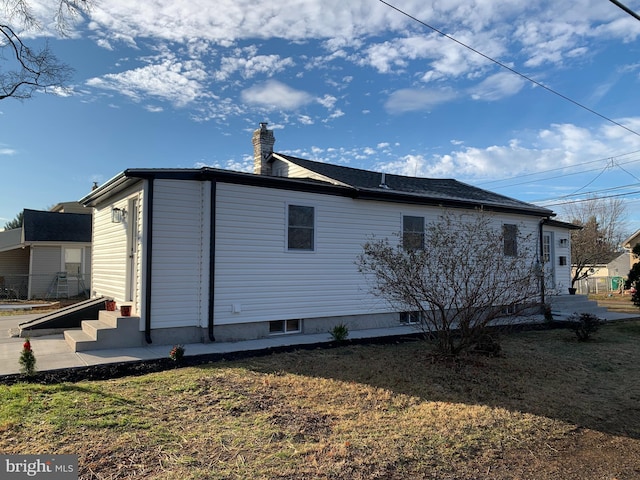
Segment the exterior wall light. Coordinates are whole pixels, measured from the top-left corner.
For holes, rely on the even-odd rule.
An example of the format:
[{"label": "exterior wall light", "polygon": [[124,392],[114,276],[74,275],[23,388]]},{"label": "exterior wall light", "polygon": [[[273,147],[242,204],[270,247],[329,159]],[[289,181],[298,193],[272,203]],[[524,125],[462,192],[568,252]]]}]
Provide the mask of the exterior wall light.
[{"label": "exterior wall light", "polygon": [[126,216],[126,211],[123,207],[122,209],[118,208],[113,208],[112,211],[111,219],[112,223],[122,223],[124,220]]}]

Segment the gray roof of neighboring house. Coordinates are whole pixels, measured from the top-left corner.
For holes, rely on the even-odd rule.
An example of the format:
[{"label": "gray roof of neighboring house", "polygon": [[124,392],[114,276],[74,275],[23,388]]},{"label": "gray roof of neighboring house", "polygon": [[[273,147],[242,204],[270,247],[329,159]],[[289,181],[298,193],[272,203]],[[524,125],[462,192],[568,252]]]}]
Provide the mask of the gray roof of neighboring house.
[{"label": "gray roof of neighboring house", "polygon": [[384,174],[384,186],[382,173],[302,159],[282,154],[276,152],[276,156],[315,173],[353,187],[363,191],[374,192],[390,196],[395,195],[440,201],[444,204],[451,203],[474,204],[480,206],[519,210],[546,216],[554,215],[551,210],[469,185],[453,179],[439,179],[403,176],[390,174]]},{"label": "gray roof of neighboring house", "polygon": [[640,240],[640,230],[637,230],[632,234],[624,240],[623,240],[621,244],[623,247],[632,249]]},{"label": "gray roof of neighboring house", "polygon": [[23,219],[24,242],[79,242],[90,243],[92,234],[92,216],[86,214],[62,213],[43,211],[25,209]]}]

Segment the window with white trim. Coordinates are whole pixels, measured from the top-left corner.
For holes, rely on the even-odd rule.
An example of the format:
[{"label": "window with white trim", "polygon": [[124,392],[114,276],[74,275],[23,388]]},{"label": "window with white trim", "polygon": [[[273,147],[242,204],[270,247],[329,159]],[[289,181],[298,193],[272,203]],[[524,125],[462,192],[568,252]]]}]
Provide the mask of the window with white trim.
[{"label": "window with white trim", "polygon": [[64,271],[66,271],[68,275],[81,277],[83,271],[83,264],[82,260],[83,254],[83,248],[64,248]]},{"label": "window with white trim", "polygon": [[542,257],[543,263],[549,263],[551,260],[551,235],[549,234],[544,234],[543,237],[542,253]]},{"label": "window with white trim", "polygon": [[287,249],[291,251],[315,251],[315,208],[310,206],[292,205],[288,205],[287,242]]},{"label": "window with white trim", "polygon": [[422,313],[419,311],[410,311],[406,312],[400,312],[400,324],[419,324],[422,318]]},{"label": "window with white trim", "polygon": [[300,333],[301,331],[302,320],[298,319],[292,319],[288,320],[269,321],[269,334],[272,335],[285,334]]},{"label": "window with white trim", "polygon": [[424,217],[412,216],[403,216],[403,235],[402,240],[404,249],[409,250],[423,250],[424,248],[425,222]]},{"label": "window with white trim", "polygon": [[504,251],[504,256],[517,256],[518,252],[517,243],[518,227],[514,224],[504,224],[503,227]]}]

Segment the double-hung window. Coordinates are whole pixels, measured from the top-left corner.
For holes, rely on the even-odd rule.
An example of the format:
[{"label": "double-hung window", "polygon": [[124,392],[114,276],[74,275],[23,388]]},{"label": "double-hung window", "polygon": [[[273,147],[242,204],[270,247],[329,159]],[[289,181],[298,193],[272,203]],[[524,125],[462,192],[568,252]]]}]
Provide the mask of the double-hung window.
[{"label": "double-hung window", "polygon": [[551,260],[551,235],[549,234],[544,234],[543,237],[542,253],[542,257],[543,263],[549,263]]},{"label": "double-hung window", "polygon": [[64,271],[66,271],[68,275],[80,277],[83,272],[82,264],[83,248],[64,248]]},{"label": "double-hung window", "polygon": [[288,205],[287,249],[290,251],[315,251],[315,208],[310,206]]},{"label": "double-hung window", "polygon": [[517,225],[511,224],[504,224],[503,227],[504,251],[504,256],[510,256],[514,257],[518,255],[517,243],[518,229]]},{"label": "double-hung window", "polygon": [[402,241],[403,247],[407,250],[420,250],[424,249],[425,222],[423,217],[411,216],[403,216],[403,234]]}]

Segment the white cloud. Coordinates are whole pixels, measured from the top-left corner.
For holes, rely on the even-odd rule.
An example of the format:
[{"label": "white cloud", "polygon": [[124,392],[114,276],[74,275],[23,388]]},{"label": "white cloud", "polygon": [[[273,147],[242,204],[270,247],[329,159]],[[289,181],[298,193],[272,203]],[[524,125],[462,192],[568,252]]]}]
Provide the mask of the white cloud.
[{"label": "white cloud", "polygon": [[5,147],[0,146],[0,155],[8,155],[6,156],[14,155],[18,152],[17,151],[13,149]]},{"label": "white cloud", "polygon": [[324,107],[328,109],[332,109],[334,106],[337,100],[337,98],[333,96],[329,95],[324,95],[322,98],[318,98],[317,101],[320,104]]},{"label": "white cloud", "polygon": [[444,89],[402,89],[394,92],[390,95],[385,104],[385,108],[389,113],[398,114],[415,111],[422,111],[429,110],[438,105],[452,100],[456,97],[456,93],[450,90]]},{"label": "white cloud", "polygon": [[471,96],[474,100],[490,101],[494,101],[517,94],[523,88],[526,83],[524,79],[511,72],[500,72],[486,78],[475,87],[470,90]]},{"label": "white cloud", "polygon": [[131,2],[127,0],[103,0],[92,10],[92,18],[96,29],[129,32],[132,37],[147,37],[182,42],[195,37],[207,39],[223,46],[229,46],[240,39],[276,37],[290,40],[317,39],[342,39],[343,43],[349,44],[351,40],[369,32],[406,22],[398,20],[398,16],[381,4],[358,0],[347,2],[340,0],[300,0],[293,5],[279,2],[262,2],[257,8],[255,2],[246,0],[219,0],[213,3],[209,0],[194,0],[190,2],[177,2],[169,0],[157,0],[153,2]]},{"label": "white cloud", "polygon": [[218,81],[225,81],[238,71],[243,78],[248,79],[260,74],[270,77],[277,73],[295,65],[295,62],[290,58],[282,58],[278,55],[259,55],[249,53],[247,57],[226,57],[222,58],[219,70],[215,72],[215,79]]},{"label": "white cloud", "polygon": [[[640,149],[640,137],[613,125],[604,124],[594,131],[569,124],[554,124],[537,132],[534,138],[526,145],[515,139],[503,145],[491,145],[487,147],[466,147],[458,143],[453,145],[462,147],[445,154],[409,154],[384,162],[379,162],[377,168],[386,172],[404,175],[430,177],[450,177],[469,181],[487,179],[506,178],[518,175],[572,166],[597,159],[603,159]],[[640,130],[640,117],[621,119],[626,126]]]},{"label": "white cloud", "polygon": [[184,106],[203,96],[208,96],[203,82],[207,77],[204,65],[200,62],[191,60],[183,61],[178,60],[173,54],[167,52],[148,60],[152,62],[157,62],[142,67],[115,74],[107,74],[101,77],[90,78],[85,84],[93,87],[108,90],[116,91],[137,101],[142,100],[145,96],[149,96],[172,102],[177,106]]},{"label": "white cloud", "polygon": [[273,80],[268,81],[251,87],[242,91],[241,97],[244,102],[255,105],[259,105],[269,109],[273,109],[294,110],[308,104],[313,101],[313,97],[309,93],[294,89],[281,82]]},{"label": "white cloud", "polygon": [[324,121],[325,123],[331,120],[333,120],[341,117],[345,115],[345,114],[342,110],[338,109],[335,109]]}]

